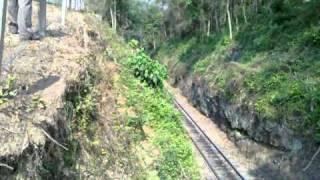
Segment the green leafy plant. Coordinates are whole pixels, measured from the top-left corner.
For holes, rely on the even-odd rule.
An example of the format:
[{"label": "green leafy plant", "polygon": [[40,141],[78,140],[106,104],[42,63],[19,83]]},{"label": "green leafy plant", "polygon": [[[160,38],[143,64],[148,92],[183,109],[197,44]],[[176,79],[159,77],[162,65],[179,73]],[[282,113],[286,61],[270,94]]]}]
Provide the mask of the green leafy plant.
[{"label": "green leafy plant", "polygon": [[139,50],[135,55],[131,56],[128,60],[128,65],[133,71],[134,75],[142,81],[147,83],[150,86],[156,88],[160,87],[160,89],[163,85],[163,81],[168,78],[167,77],[168,75],[166,67],[162,65],[158,62],[152,59],[142,50]]},{"label": "green leafy plant", "polygon": [[12,75],[9,75],[6,80],[3,86],[0,86],[0,105],[4,104],[5,103],[9,100],[9,98],[15,97],[17,95],[18,91],[15,87],[16,77]]},{"label": "green leafy plant", "polygon": [[307,94],[306,94],[308,101],[308,108],[310,111],[310,113],[308,113],[308,119],[307,123],[311,124],[309,126],[315,127],[315,132],[314,137],[316,141],[320,142],[320,88],[318,87],[316,88],[312,88],[310,92]]},{"label": "green leafy plant", "polygon": [[83,96],[79,96],[78,99],[78,101],[75,107],[75,111],[77,120],[77,123],[78,129],[85,131],[87,130],[88,124],[93,118],[93,114],[95,110],[96,104],[96,100],[94,96],[90,93]]},{"label": "green leafy plant", "polygon": [[74,88],[74,90],[69,92],[66,96],[66,101],[72,106],[72,110],[70,110],[69,114],[74,117],[70,117],[74,121],[73,125],[73,129],[79,130],[83,132],[87,131],[88,129],[89,124],[94,118],[95,120],[95,115],[97,104],[97,97],[98,93],[95,87],[95,83],[98,79],[93,68],[90,67],[86,72],[84,76],[85,76],[83,80],[80,84],[75,84],[73,88]]},{"label": "green leafy plant", "polygon": [[140,131],[138,132],[142,137],[143,139],[145,135],[143,128],[146,122],[146,118],[140,116],[138,117],[129,117],[127,123],[127,125],[133,128],[137,131]]},{"label": "green leafy plant", "polygon": [[308,43],[318,47],[320,47],[320,27],[318,26],[314,26],[309,29],[311,30],[309,30],[304,33],[304,37],[303,39]]},{"label": "green leafy plant", "polygon": [[40,96],[36,96],[32,97],[32,100],[30,104],[27,109],[27,112],[31,112],[34,111],[34,110],[39,108],[40,109],[46,109],[46,105],[44,101],[42,100]]},{"label": "green leafy plant", "polygon": [[128,43],[131,48],[136,49],[139,47],[139,42],[136,40],[134,39],[132,40]]}]

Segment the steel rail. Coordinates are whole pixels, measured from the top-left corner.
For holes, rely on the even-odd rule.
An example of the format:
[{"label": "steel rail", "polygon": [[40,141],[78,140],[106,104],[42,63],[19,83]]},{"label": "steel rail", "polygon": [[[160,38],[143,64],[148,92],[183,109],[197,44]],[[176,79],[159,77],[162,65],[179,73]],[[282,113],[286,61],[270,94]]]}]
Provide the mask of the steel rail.
[{"label": "steel rail", "polygon": [[[210,165],[210,161],[209,160],[205,155],[202,150],[196,142],[196,139],[195,141],[189,133],[188,135],[189,137],[198,151],[201,155],[205,162],[209,168],[210,170],[214,175],[217,179],[220,179],[218,174],[216,172],[214,168]],[[179,108],[179,106],[180,105],[176,104],[177,108]]]},{"label": "steel rail", "polygon": [[[183,113],[187,120],[191,121],[191,122],[200,133],[205,137],[207,141],[209,141],[211,146],[216,150],[226,163],[241,180],[246,180],[231,162],[225,155],[217,146],[206,134],[199,126],[191,116],[175,98],[174,101],[174,102],[180,111]],[[205,156],[201,149],[193,139],[191,138],[193,142],[206,162],[208,165],[210,169],[216,175],[218,179],[220,179],[214,169],[216,168],[212,167],[211,167],[210,163],[207,157],[205,157]]]}]

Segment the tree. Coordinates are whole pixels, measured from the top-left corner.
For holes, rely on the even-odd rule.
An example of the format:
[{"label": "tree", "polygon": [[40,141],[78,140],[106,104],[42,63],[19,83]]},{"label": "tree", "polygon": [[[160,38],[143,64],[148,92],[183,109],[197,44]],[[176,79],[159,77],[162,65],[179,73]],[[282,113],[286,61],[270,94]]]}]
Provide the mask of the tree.
[{"label": "tree", "polygon": [[231,19],[230,6],[230,0],[227,0],[226,8],[228,21],[229,31],[229,35],[230,39],[233,39],[233,34],[232,23]]},{"label": "tree", "polygon": [[232,41],[234,37],[234,33],[238,32],[242,26],[246,25],[252,16],[260,13],[263,9],[271,11],[275,9],[271,4],[287,4],[294,7],[294,4],[303,3],[298,0],[287,1],[277,0],[264,1],[260,0],[152,0],[148,1],[142,0],[86,0],[90,10],[101,15],[104,19],[108,21],[114,30],[125,35],[128,40],[132,38],[138,39],[144,47],[154,51],[162,41],[174,38],[183,38],[187,36],[196,36],[202,39],[220,33],[228,32],[229,37]]}]

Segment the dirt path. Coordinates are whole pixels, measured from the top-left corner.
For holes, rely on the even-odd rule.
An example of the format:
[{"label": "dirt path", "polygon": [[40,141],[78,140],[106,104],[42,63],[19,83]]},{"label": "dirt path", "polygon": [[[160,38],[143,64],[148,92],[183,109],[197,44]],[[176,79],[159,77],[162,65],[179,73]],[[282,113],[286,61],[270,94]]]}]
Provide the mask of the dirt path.
[{"label": "dirt path", "polygon": [[[166,84],[167,89],[173,94],[175,98],[178,102],[190,115],[197,123],[200,127],[207,135],[211,139],[233,164],[241,173],[244,177],[248,177],[248,179],[256,179],[250,175],[252,171],[254,171],[255,167],[254,163],[244,157],[239,151],[232,141],[228,139],[227,134],[220,129],[214,122],[207,117],[201,113],[194,107],[188,101],[182,94],[179,89],[174,88]],[[209,167],[203,166],[203,159],[198,152],[197,154],[201,157],[198,157],[200,163],[202,167],[207,168]],[[203,176],[206,177],[209,170],[202,168]]]}]

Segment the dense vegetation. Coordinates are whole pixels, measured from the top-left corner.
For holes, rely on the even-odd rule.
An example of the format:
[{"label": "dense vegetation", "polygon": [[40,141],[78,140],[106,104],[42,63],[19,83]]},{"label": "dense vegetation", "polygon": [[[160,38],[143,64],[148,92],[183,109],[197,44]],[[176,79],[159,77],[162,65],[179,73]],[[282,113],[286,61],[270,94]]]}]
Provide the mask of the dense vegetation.
[{"label": "dense vegetation", "polygon": [[[134,109],[135,114],[128,117],[128,125],[137,131],[137,137],[139,144],[141,140],[146,140],[152,143],[156,151],[160,151],[156,155],[151,153],[146,156],[153,156],[153,162],[149,168],[149,171],[155,171],[157,175],[156,177],[162,179],[199,179],[199,174],[193,154],[192,145],[181,123],[182,117],[180,113],[174,107],[168,93],[163,90],[150,88],[136,79],[128,72],[123,72],[120,82],[125,86],[121,88],[127,100],[126,107]],[[153,132],[145,132],[146,128],[151,128]]]},{"label": "dense vegetation", "polygon": [[[163,83],[167,76],[167,72],[165,67],[145,54],[142,49],[136,48],[135,52],[124,62],[125,66],[129,68],[122,72],[119,84],[119,91],[125,96],[127,109],[134,109],[134,114],[128,114],[128,126],[132,128],[137,132],[135,137],[140,147],[141,140],[146,140],[152,143],[154,147],[158,152],[157,157],[153,157],[151,166],[148,171],[150,177],[150,171],[155,171],[157,175],[152,178],[169,179],[199,179],[199,174],[193,154],[191,142],[182,126],[182,116],[175,108],[169,93],[162,89]],[[151,128],[152,132],[145,132],[147,128]],[[152,153],[147,155],[152,157]],[[132,42],[128,43],[132,46]]]},{"label": "dense vegetation", "polygon": [[143,82],[147,83],[150,86],[156,88],[161,87],[159,88],[163,87],[163,81],[166,80],[167,76],[167,71],[166,67],[160,64],[159,62],[152,59],[141,49],[138,49],[136,53],[128,59],[127,65],[133,70],[133,74]]},{"label": "dense vegetation", "polygon": [[128,39],[135,38],[139,40],[146,49],[153,54],[157,53],[157,58],[169,66],[171,76],[176,77],[190,75],[199,76],[206,80],[217,92],[221,92],[230,102],[247,104],[260,114],[261,118],[268,120],[281,122],[304,134],[311,135],[317,140],[320,135],[320,114],[319,65],[320,32],[319,15],[320,2],[316,0],[272,0],[268,1],[256,0],[243,0],[239,1],[233,0],[159,0],[146,2],[138,0],[122,1],[111,1],[105,0],[104,3],[109,7],[99,11],[105,19],[115,26],[117,21],[117,31],[122,34]]},{"label": "dense vegetation", "polygon": [[158,56],[163,62],[176,65],[170,69],[173,76],[183,76],[190,72],[194,75],[203,77],[228,99],[234,103],[246,104],[252,107],[259,113],[261,118],[284,123],[301,133],[311,135],[317,140],[319,136],[320,105],[319,72],[319,47],[318,40],[320,36],[317,9],[320,4],[314,1],[289,3],[284,1],[275,1],[268,6],[260,8],[258,13],[234,32],[234,38],[231,40],[229,30],[218,33],[203,40],[195,37],[171,42],[164,45]]},{"label": "dense vegetation", "polygon": [[126,129],[132,132],[131,137],[134,141],[137,148],[137,152],[141,159],[149,159],[146,161],[152,161],[145,165],[145,172],[141,174],[140,178],[155,179],[199,179],[200,176],[196,161],[193,153],[191,141],[188,137],[182,125],[182,115],[174,108],[170,94],[163,88],[163,82],[167,77],[167,71],[165,67],[149,57],[139,46],[137,41],[130,41],[127,45],[108,28],[106,34],[109,43],[105,53],[109,59],[115,59],[120,62],[122,69],[119,79],[115,83],[116,88],[119,93],[120,99],[125,98],[125,104],[119,103],[119,107],[125,109],[126,113]]}]

